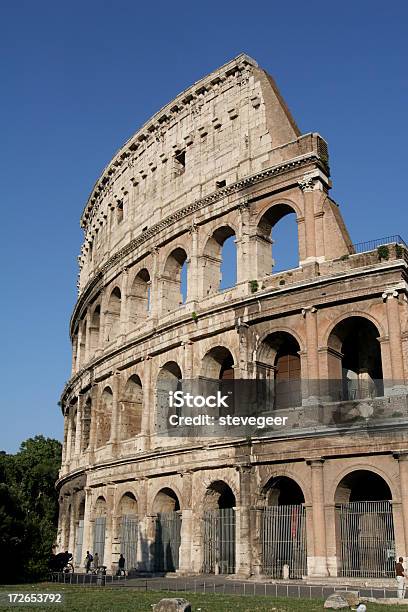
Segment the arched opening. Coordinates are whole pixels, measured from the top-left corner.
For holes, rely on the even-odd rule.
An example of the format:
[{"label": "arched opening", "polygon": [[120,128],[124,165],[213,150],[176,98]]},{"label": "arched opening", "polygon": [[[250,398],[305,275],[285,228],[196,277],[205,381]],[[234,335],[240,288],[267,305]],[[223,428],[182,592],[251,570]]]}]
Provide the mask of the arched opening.
[{"label": "arched opening", "polygon": [[296,338],[287,332],[280,331],[272,333],[265,338],[261,344],[258,351],[256,364],[257,378],[266,381],[266,391],[268,395],[266,402],[271,408],[278,409],[301,406],[301,374],[300,347]]},{"label": "arched opening", "polygon": [[80,323],[79,348],[79,367],[82,367],[86,361],[87,356],[86,355],[86,345],[87,327],[86,314]]},{"label": "arched opening", "polygon": [[153,503],[153,513],[157,514],[156,521],[155,537],[154,556],[154,565],[155,571],[162,572],[173,572],[177,570],[179,566],[179,551],[181,540],[181,517],[179,500],[176,494],[171,488],[165,487],[158,492]]},{"label": "arched opening", "polygon": [[222,226],[216,230],[208,240],[205,247],[202,258],[203,282],[203,296],[212,295],[222,290],[235,286],[237,279],[237,262],[235,238],[235,232],[230,226]]},{"label": "arched opening", "polygon": [[262,277],[276,270],[287,270],[299,266],[299,251],[298,230],[295,210],[289,205],[281,203],[282,204],[275,204],[263,214],[258,224],[255,240],[258,269],[258,276]]},{"label": "arched opening", "polygon": [[101,310],[100,305],[97,305],[94,310],[92,315],[90,329],[90,352],[91,356],[94,356],[96,352],[99,347],[100,321],[100,316]]},{"label": "arched opening", "polygon": [[94,566],[100,566],[104,564],[105,539],[106,537],[106,525],[107,507],[105,498],[103,496],[99,496],[96,501],[94,512],[94,523],[93,544]]},{"label": "arched opening", "polygon": [[157,432],[161,433],[169,431],[170,427],[170,417],[175,414],[179,414],[178,409],[171,407],[169,398],[171,394],[182,388],[182,373],[178,364],[173,361],[168,361],[160,370],[157,378],[156,393],[156,420]]},{"label": "arched opening", "polygon": [[210,484],[205,493],[203,505],[204,509],[203,518],[203,534],[204,548],[203,573],[230,574],[235,572],[236,523],[235,509],[236,503],[236,498],[230,486],[223,481],[218,480]]},{"label": "arched opening", "polygon": [[139,532],[138,503],[134,494],[130,492],[126,492],[121,498],[118,509],[120,520],[120,553],[125,557],[125,569],[130,570],[136,568],[137,563]]},{"label": "arched opening", "polygon": [[132,326],[136,326],[146,319],[150,310],[150,298],[151,282],[150,275],[147,269],[144,268],[136,275],[133,281],[130,293],[128,297],[129,307],[129,313],[130,323]]},{"label": "arched opening", "polygon": [[71,459],[75,457],[76,438],[77,424],[77,399],[75,399],[75,402],[71,405],[70,410],[71,441],[70,456]]},{"label": "arched opening", "polygon": [[82,499],[79,504],[78,509],[76,529],[75,550],[75,562],[76,566],[80,566],[83,562],[82,551],[83,541],[84,523],[85,505],[85,501],[86,500]]},{"label": "arched opening", "polygon": [[83,411],[82,426],[82,434],[81,451],[85,451],[89,447],[92,412],[92,400],[88,397],[84,405]]},{"label": "arched opening", "polygon": [[162,309],[164,314],[175,310],[186,301],[188,292],[188,286],[187,279],[188,275],[187,262],[187,252],[183,249],[179,247],[171,252],[167,259],[164,269],[162,279],[162,293],[161,297],[162,303]]},{"label": "arched opening", "polygon": [[328,368],[330,383],[332,388],[331,395],[334,400],[355,400],[383,395],[383,376],[380,344],[378,338],[380,334],[376,326],[369,320],[360,316],[351,316],[339,322],[331,332],[328,342]]},{"label": "arched opening", "polygon": [[133,437],[141,432],[141,428],[143,401],[143,392],[140,378],[136,375],[132,375],[128,380],[125,386],[120,404],[120,439],[125,440]]},{"label": "arched opening", "polygon": [[278,476],[270,479],[262,491],[264,506],[262,513],[261,541],[262,545],[262,570],[264,574],[276,578],[283,578],[283,565],[289,566],[289,577],[298,579],[307,574],[306,518],[306,513],[304,504],[305,500],[302,489],[292,478],[285,476]]},{"label": "arched opening", "polygon": [[339,575],[350,577],[389,577],[394,576],[395,552],[395,540],[392,507],[392,494],[388,483],[379,475],[369,470],[359,469],[348,474],[340,481],[335,492],[336,512],[336,537],[337,559],[339,570]]},{"label": "arched opening", "polygon": [[112,415],[113,399],[113,393],[111,387],[105,387],[102,393],[100,404],[101,406],[98,412],[97,426],[96,447],[98,448],[106,444],[110,439]]},{"label": "arched opening", "polygon": [[212,379],[221,380],[234,380],[234,360],[230,351],[226,348],[222,346],[218,346],[213,348],[205,354],[202,363],[202,376]]},{"label": "arched opening", "polygon": [[106,342],[114,341],[120,332],[121,303],[121,292],[119,288],[115,287],[111,293],[108,304],[106,315],[106,335],[107,333]]}]

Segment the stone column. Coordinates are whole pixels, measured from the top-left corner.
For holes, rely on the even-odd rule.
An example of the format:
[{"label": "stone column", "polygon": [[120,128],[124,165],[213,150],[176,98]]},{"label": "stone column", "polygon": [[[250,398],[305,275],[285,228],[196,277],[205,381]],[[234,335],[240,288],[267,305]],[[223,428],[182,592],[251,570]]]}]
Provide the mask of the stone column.
[{"label": "stone column", "polygon": [[160,269],[159,254],[159,249],[155,247],[152,251],[152,270],[151,283],[152,281],[151,290],[151,316],[153,319],[157,319],[161,306],[161,297],[160,293],[161,285]]},{"label": "stone column", "polygon": [[84,397],[81,393],[78,398],[77,417],[76,421],[75,444],[75,449],[74,451],[75,457],[79,459],[81,454],[81,444],[83,428],[83,413]]},{"label": "stone column", "polygon": [[83,559],[85,559],[86,553],[88,550],[93,553],[93,531],[94,521],[92,518],[92,490],[89,486],[84,488],[85,496],[84,521],[83,541],[82,554]]},{"label": "stone column", "polygon": [[327,562],[326,541],[325,507],[324,496],[323,463],[324,465],[324,459],[315,459],[307,461],[311,468],[312,511],[314,542],[314,554],[312,576],[328,576]]},{"label": "stone column", "polygon": [[405,381],[402,348],[401,329],[401,325],[399,309],[399,295],[397,290],[386,290],[382,296],[386,306],[386,313],[388,325],[388,330],[390,350],[390,354],[392,377],[392,385],[395,390],[401,389]]},{"label": "stone column", "polygon": [[114,526],[113,519],[114,509],[114,505],[115,485],[108,485],[106,488],[106,525],[105,542],[104,561],[104,565],[108,567],[108,571],[113,571],[112,561],[113,563],[112,552],[112,547],[114,535],[113,530]]},{"label": "stone column", "polygon": [[183,343],[184,349],[184,361],[183,378],[188,380],[193,378],[193,342],[189,340]]},{"label": "stone column", "polygon": [[236,238],[237,254],[237,283],[238,283],[250,280],[249,275],[250,277],[249,271],[251,264],[249,254],[250,247],[249,234],[249,222],[250,216],[248,198],[246,198],[239,206],[240,217],[239,230],[239,234]]},{"label": "stone column", "polygon": [[304,388],[302,392],[304,404],[315,403],[318,401],[319,393],[319,364],[318,341],[317,316],[317,310],[314,306],[302,308],[302,314],[305,320],[306,349],[307,353],[306,359],[307,363],[307,378],[302,370],[302,378],[305,382],[303,384]]},{"label": "stone column", "polygon": [[305,252],[306,258],[307,259],[300,264],[316,261],[316,246],[315,223],[315,196],[314,192],[317,182],[315,177],[310,175],[305,175],[301,181],[299,181],[299,186],[303,192],[304,200],[304,216]]},{"label": "stone column", "polygon": [[145,360],[143,369],[144,373],[143,380],[143,406],[141,428],[141,433],[144,438],[144,449],[147,450],[150,446],[150,424],[151,412],[154,410],[152,398],[151,364],[152,363],[151,359],[148,355]]},{"label": "stone column", "polygon": [[92,403],[91,406],[91,416],[90,431],[89,448],[88,446],[90,456],[89,460],[91,463],[91,458],[95,450],[97,441],[97,428],[99,395],[98,391],[98,387],[96,384],[92,387],[91,398]]},{"label": "stone column", "polygon": [[72,413],[71,415],[72,406],[69,406],[69,412],[66,418],[67,418],[67,430],[66,447],[65,460],[67,464],[69,464],[71,460],[72,438]]},{"label": "stone column", "polygon": [[199,287],[198,272],[198,227],[193,223],[190,230],[191,249],[189,265],[188,266],[188,280],[187,287],[188,293],[186,301],[197,301],[199,297],[198,292]]},{"label": "stone column", "polygon": [[76,514],[77,516],[76,507],[76,503],[75,495],[71,493],[70,500],[71,509],[70,516],[69,534],[68,547],[68,551],[72,553],[75,559],[75,538]]},{"label": "stone column", "polygon": [[67,450],[68,446],[67,442],[68,436],[68,417],[65,413],[64,415],[64,433],[63,437],[62,458],[62,467],[63,465],[64,467],[67,462]]},{"label": "stone column", "polygon": [[403,528],[405,543],[404,541],[404,546],[402,542],[396,542],[396,545],[400,547],[397,551],[397,556],[402,556],[406,559],[408,556],[408,451],[397,455],[399,471],[399,481],[401,496],[402,510]]},{"label": "stone column", "polygon": [[252,566],[251,529],[250,512],[251,494],[251,486],[252,468],[249,466],[240,466],[239,470],[240,482],[240,494],[239,507],[237,515],[236,554],[236,573],[243,576],[250,576]]},{"label": "stone column", "polygon": [[182,483],[183,493],[182,498],[184,501],[185,506],[182,510],[181,537],[181,541],[179,553],[179,558],[180,560],[178,573],[185,574],[190,574],[192,570],[192,563],[191,559],[192,549],[192,536],[193,514],[191,506],[192,500],[192,472],[186,472],[182,474]]},{"label": "stone column", "polygon": [[112,445],[112,452],[114,455],[117,450],[116,447],[119,441],[120,435],[119,429],[120,411],[120,395],[121,391],[120,386],[120,372],[115,372],[112,377],[112,394],[113,392],[112,403],[111,430],[110,440],[109,440]]}]

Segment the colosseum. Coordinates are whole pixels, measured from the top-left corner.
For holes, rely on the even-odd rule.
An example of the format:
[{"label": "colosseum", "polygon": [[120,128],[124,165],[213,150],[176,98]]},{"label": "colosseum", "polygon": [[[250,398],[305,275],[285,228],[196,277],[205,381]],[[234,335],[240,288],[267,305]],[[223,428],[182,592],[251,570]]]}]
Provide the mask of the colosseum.
[{"label": "colosseum", "polygon": [[[273,79],[252,58],[242,54],[182,92],[144,124],[115,155],[93,187],[81,218],[84,239],[79,258],[78,297],[70,323],[73,352],[71,376],[63,391],[60,404],[64,418],[63,459],[57,486],[60,506],[57,546],[73,552],[75,565],[83,571],[85,551],[98,552],[100,563],[116,573],[120,553],[125,556],[127,572],[170,572],[182,574],[224,574],[280,578],[286,565],[290,578],[335,576],[371,578],[393,576],[395,555],[408,557],[408,440],[407,436],[408,320],[408,248],[399,235],[352,245],[338,205],[330,196],[331,183],[327,142],[317,133],[301,134]],[[157,406],[161,381],[178,390],[190,379],[217,383],[255,380],[269,384],[271,399],[266,415],[286,417],[287,426],[210,436],[193,429],[189,435],[167,435],[159,428]],[[282,271],[273,257],[275,226],[291,214],[297,229],[297,243],[286,246],[298,255],[296,267]],[[232,286],[224,287],[221,271],[236,271]]]}]

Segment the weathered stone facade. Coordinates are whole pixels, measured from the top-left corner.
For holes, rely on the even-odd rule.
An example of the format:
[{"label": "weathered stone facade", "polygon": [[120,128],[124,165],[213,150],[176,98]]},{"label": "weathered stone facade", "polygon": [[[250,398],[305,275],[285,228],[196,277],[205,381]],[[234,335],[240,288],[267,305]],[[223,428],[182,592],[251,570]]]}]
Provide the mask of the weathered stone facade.
[{"label": "weathered stone facade", "polygon": [[[80,255],[79,295],[70,324],[73,347],[72,375],[60,398],[65,422],[62,470],[57,485],[60,497],[59,547],[71,549],[82,567],[86,551],[99,547],[108,570],[115,570],[123,545],[124,516],[137,520],[134,568],[148,570],[162,567],[182,572],[227,571],[243,575],[266,573],[265,549],[264,507],[292,507],[288,539],[298,537],[293,506],[305,511],[304,536],[308,575],[336,575],[344,565],[337,505],[363,499],[355,492],[372,477],[372,500],[392,500],[392,518],[398,555],[408,556],[408,440],[406,435],[408,358],[407,250],[399,243],[356,253],[335,202],[331,199],[327,143],[316,133],[301,135],[273,81],[252,59],[243,54],[190,87],[148,121],[118,152],[95,185],[80,221],[86,237]],[[235,378],[282,377],[285,363],[303,380],[344,379],[344,371],[355,373],[356,385],[375,380],[391,381],[370,395],[371,406],[388,413],[370,432],[364,425],[343,429],[322,425],[309,428],[305,409],[334,411],[333,397],[301,387],[298,401],[288,408],[297,414],[298,426],[279,435],[239,439],[161,438],[155,431],[155,391],[158,378],[222,377],[226,370]],[[223,570],[222,559],[208,560],[204,512],[234,507],[233,561]],[[297,215],[299,267],[274,274],[270,231],[289,212]],[[178,516],[178,552],[170,564],[158,560],[158,515]],[[231,235],[236,239],[237,285],[220,293],[219,284],[223,244]],[[187,297],[182,297],[182,271],[187,264]],[[358,392],[335,405],[349,406],[351,401],[365,396]]]}]

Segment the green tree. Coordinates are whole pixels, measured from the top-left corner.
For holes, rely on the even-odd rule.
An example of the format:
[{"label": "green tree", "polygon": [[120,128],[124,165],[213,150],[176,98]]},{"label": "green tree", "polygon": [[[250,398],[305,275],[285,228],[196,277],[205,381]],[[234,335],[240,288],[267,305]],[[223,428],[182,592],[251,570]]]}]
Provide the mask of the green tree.
[{"label": "green tree", "polygon": [[47,563],[56,534],[58,515],[58,501],[55,485],[61,462],[61,445],[59,441],[41,436],[37,436],[22,443],[19,452],[14,455],[0,453],[0,544],[2,552],[0,563],[0,577],[5,582],[39,579],[46,574]]}]

